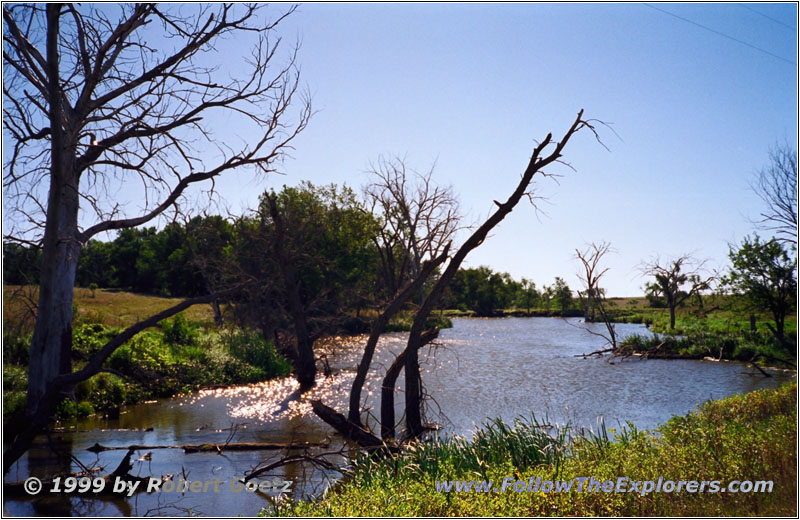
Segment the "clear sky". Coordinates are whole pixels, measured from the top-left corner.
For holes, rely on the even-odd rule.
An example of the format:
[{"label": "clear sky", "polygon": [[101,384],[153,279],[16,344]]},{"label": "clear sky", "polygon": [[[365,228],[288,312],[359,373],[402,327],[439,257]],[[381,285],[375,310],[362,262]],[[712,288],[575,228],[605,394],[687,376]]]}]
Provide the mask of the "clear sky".
[{"label": "clear sky", "polygon": [[[757,216],[761,203],[748,187],[755,171],[768,163],[768,148],[781,141],[796,147],[798,119],[797,92],[797,5],[787,4],[474,4],[304,4],[283,28],[283,35],[300,38],[302,74],[311,91],[317,113],[284,168],[287,175],[267,179],[268,187],[300,182],[366,184],[369,162],[382,154],[405,154],[410,165],[425,170],[436,160],[436,179],[455,188],[470,222],[484,218],[493,207],[492,199],[504,200],[516,184],[537,138],[562,134],[582,107],[588,116],[612,123],[616,133],[599,128],[609,152],[586,133],[571,141],[563,154],[578,172],[563,167],[550,172],[563,174],[558,183],[540,178],[536,187],[549,200],[539,205],[546,214],[538,218],[530,205],[523,202],[467,260],[466,266],[484,265],[549,285],[559,275],[577,289],[575,250],[592,241],[609,240],[617,253],[608,257],[605,285],[610,295],[641,295],[644,282],[635,266],[652,256],[673,257],[689,252],[715,266],[727,266],[727,243],[739,241],[754,229],[747,216]],[[252,205],[258,185],[224,187],[229,203]]]},{"label": "clear sky", "polygon": [[[511,193],[526,165],[535,143],[551,132],[560,137],[582,108],[586,116],[612,123],[614,131],[598,128],[609,152],[586,131],[568,144],[563,156],[577,171],[561,167],[548,172],[564,174],[557,184],[548,178],[536,180],[538,193],[547,197],[541,217],[524,201],[467,260],[466,266],[484,265],[547,285],[560,275],[577,290],[575,250],[592,241],[610,241],[617,252],[606,259],[610,269],[602,285],[614,296],[642,294],[644,281],[635,266],[658,253],[662,258],[691,253],[717,267],[727,266],[728,243],[739,241],[754,229],[747,216],[757,216],[761,203],[748,186],[756,171],[767,164],[769,148],[779,142],[797,143],[797,4],[767,4],[371,4],[304,4],[280,26],[286,41],[301,40],[299,62],[317,112],[306,131],[296,140],[293,155],[282,167],[285,174],[247,183],[234,174],[222,178],[216,186],[234,212],[255,205],[262,190],[307,180],[316,184],[345,183],[359,190],[368,180],[368,165],[381,155],[405,155],[409,165],[424,171],[436,162],[435,179],[454,188],[469,222],[478,222]],[[232,40],[218,48],[220,54],[245,51]],[[239,126],[226,129],[234,140]]]}]

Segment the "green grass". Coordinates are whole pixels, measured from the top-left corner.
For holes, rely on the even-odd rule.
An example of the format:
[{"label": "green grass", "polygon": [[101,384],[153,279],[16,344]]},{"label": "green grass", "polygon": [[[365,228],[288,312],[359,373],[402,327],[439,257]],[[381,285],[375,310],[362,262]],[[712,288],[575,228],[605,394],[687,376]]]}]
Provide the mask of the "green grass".
[{"label": "green grass", "polygon": [[[797,486],[797,436],[796,383],[789,383],[776,390],[763,390],[706,403],[684,417],[675,417],[653,432],[641,431],[630,425],[618,432],[605,431],[578,434],[569,430],[544,431],[534,419],[510,425],[497,421],[490,422],[470,440],[456,438],[415,445],[396,457],[360,457],[344,481],[322,498],[309,502],[284,501],[261,511],[260,515],[308,516],[796,516]],[[673,492],[669,493],[592,493],[572,491],[565,493],[436,493],[436,480],[492,480],[500,484],[505,476],[524,481],[536,476],[546,479],[569,479],[592,476],[600,480],[614,480],[622,475],[633,480],[719,480],[724,485],[733,480],[773,480],[773,492],[754,494]]]},{"label": "green grass", "polygon": [[[127,327],[181,302],[183,298],[168,298],[111,290],[97,289],[92,297],[92,291],[87,288],[74,288],[75,324],[96,323],[114,327]],[[38,297],[38,286],[13,286],[3,285],[3,312],[4,328],[29,332],[33,331],[33,321],[30,308],[36,304]],[[213,324],[213,312],[209,304],[197,304],[184,311],[186,319],[189,323]]]},{"label": "green grass", "polygon": [[[75,402],[62,402],[57,409],[57,416],[63,418],[113,410],[125,405],[157,397],[166,397],[195,390],[204,386],[252,383],[289,375],[292,368],[290,363],[276,352],[271,342],[264,340],[260,333],[238,329],[203,330],[188,324],[181,314],[164,323],[161,330],[145,330],[117,349],[105,365],[127,377],[123,379],[114,374],[101,373],[75,386]],[[27,382],[27,349],[29,338],[14,341],[9,337],[3,346],[9,348],[4,357],[3,378],[4,420],[24,411]],[[73,330],[73,366],[77,370],[112,337],[118,333],[119,329],[99,324],[82,324]]]}]

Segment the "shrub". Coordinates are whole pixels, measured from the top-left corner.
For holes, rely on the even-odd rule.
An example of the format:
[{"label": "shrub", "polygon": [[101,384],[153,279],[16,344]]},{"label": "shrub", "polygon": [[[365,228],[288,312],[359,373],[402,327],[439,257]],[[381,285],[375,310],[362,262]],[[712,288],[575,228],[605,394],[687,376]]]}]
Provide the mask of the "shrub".
[{"label": "shrub", "polygon": [[226,338],[230,354],[235,358],[262,370],[264,379],[287,376],[291,371],[291,365],[288,360],[278,353],[271,342],[266,340],[261,333],[245,330],[237,330],[230,333]]},{"label": "shrub", "polygon": [[13,364],[27,366],[29,361],[30,349],[30,344],[32,335],[19,335],[3,334],[3,360],[4,364]]},{"label": "shrub", "polygon": [[26,391],[12,391],[10,392],[4,392],[3,397],[3,411],[4,419],[10,417],[23,415],[26,407]]},{"label": "shrub", "polygon": [[137,390],[137,385],[131,385],[114,375],[102,373],[96,375],[85,381],[78,383],[75,388],[75,393],[76,399],[83,401],[87,401],[91,403],[95,411],[107,411],[137,401],[140,393]]},{"label": "shrub", "polygon": [[77,412],[77,406],[75,402],[68,398],[64,398],[56,407],[55,414],[57,418],[62,420],[71,418],[75,416]]},{"label": "shrub", "polygon": [[81,418],[84,418],[94,414],[95,411],[91,403],[86,401],[82,401],[77,404],[76,409],[76,415]]},{"label": "shrub", "polygon": [[117,329],[110,328],[98,323],[88,323],[77,326],[73,331],[72,358],[78,360],[87,360],[104,346],[106,342],[112,338],[117,333]]},{"label": "shrub", "polygon": [[182,314],[178,314],[171,320],[165,320],[162,324],[162,331],[164,341],[169,344],[180,345],[192,345],[196,343],[198,334],[197,330],[193,327],[189,325]]}]

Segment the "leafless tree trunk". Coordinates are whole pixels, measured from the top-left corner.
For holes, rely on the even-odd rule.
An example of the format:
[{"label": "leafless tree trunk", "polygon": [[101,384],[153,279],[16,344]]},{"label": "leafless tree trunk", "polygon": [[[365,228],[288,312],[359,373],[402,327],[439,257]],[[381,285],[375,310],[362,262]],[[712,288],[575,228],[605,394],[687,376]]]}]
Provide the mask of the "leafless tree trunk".
[{"label": "leafless tree trunk", "polygon": [[[299,91],[299,78],[295,64],[296,50],[279,66],[278,42],[269,37],[293,7],[270,22],[259,15],[261,7],[238,5],[175,7],[159,4],[121,4],[112,10],[105,6],[62,4],[4,4],[3,9],[4,33],[4,128],[14,148],[4,170],[4,195],[14,224],[4,239],[43,245],[38,314],[31,348],[30,373],[26,420],[3,462],[6,471],[22,453],[31,436],[44,424],[60,392],[101,369],[94,357],[86,368],[73,373],[70,368],[72,305],[76,268],[82,245],[99,233],[143,225],[172,209],[177,213],[179,201],[189,187],[235,169],[250,166],[263,173],[271,172],[311,117],[310,105],[304,101],[293,123],[290,109]],[[210,60],[217,41],[234,33],[253,38],[249,73],[239,80],[217,72]],[[242,117],[242,125],[254,138],[248,142],[226,144],[216,140],[214,129],[204,116],[222,111]],[[137,216],[127,216],[112,194],[117,186],[130,186],[129,181],[140,183],[145,207]],[[97,222],[80,230],[81,206],[96,214]],[[146,43],[153,39],[171,42],[159,49]],[[106,346],[121,346],[115,337]],[[195,9],[194,15],[180,14]]]},{"label": "leafless tree trunk", "polygon": [[361,426],[361,412],[360,407],[362,390],[367,377],[370,365],[379,339],[389,321],[413,295],[430,277],[436,268],[446,260],[450,247],[446,247],[434,260],[424,263],[419,274],[397,294],[371,326],[371,331],[352,386],[349,402],[348,420],[357,425]]},{"label": "leafless tree trunk", "polygon": [[[514,191],[505,203],[494,202],[499,207],[481,226],[476,229],[455,254],[416,314],[405,351],[405,398],[406,424],[409,436],[418,437],[425,430],[422,421],[422,392],[418,356],[418,351],[424,344],[422,340],[425,322],[441,296],[445,288],[449,284],[467,255],[484,241],[489,232],[507,216],[524,196],[532,197],[529,191],[529,186],[535,174],[560,159],[563,149],[574,133],[585,127],[595,131],[591,123],[582,119],[583,111],[581,110],[573,123],[560,142],[553,143],[551,133],[535,148],[527,167]],[[546,148],[552,144],[555,148],[547,155],[543,155]]]},{"label": "leafless tree trunk", "polygon": [[599,280],[608,270],[608,268],[599,271],[598,265],[603,256],[611,250],[609,242],[601,242],[599,245],[595,243],[591,243],[584,252],[576,249],[576,256],[581,262],[583,269],[583,273],[578,273],[579,279],[583,282],[585,290],[584,293],[586,297],[584,320],[585,322],[594,321],[592,302],[592,297],[599,297]]}]

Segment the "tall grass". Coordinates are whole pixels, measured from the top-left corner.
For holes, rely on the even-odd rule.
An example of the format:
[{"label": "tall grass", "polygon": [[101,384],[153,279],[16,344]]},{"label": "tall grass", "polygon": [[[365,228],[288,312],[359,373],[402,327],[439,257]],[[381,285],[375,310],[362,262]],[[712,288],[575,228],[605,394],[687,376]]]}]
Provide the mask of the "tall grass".
[{"label": "tall grass", "polygon": [[[353,470],[338,486],[316,501],[284,502],[261,511],[261,515],[308,516],[796,516],[797,487],[796,383],[787,384],[776,390],[762,390],[704,404],[687,416],[675,417],[655,431],[642,431],[629,424],[617,431],[607,430],[603,424],[597,431],[581,432],[545,428],[533,419],[509,425],[497,420],[486,423],[470,441],[461,437],[417,444],[398,456],[381,458],[362,456],[355,461]],[[491,480],[499,484],[507,477],[523,480],[538,476],[547,479],[569,479],[592,476],[600,480],[614,480],[622,476],[635,480],[718,480],[725,484],[733,480],[773,480],[773,492],[755,494],[674,492],[670,493],[590,493],[573,490],[566,493],[497,493],[436,493],[436,480]]]}]

